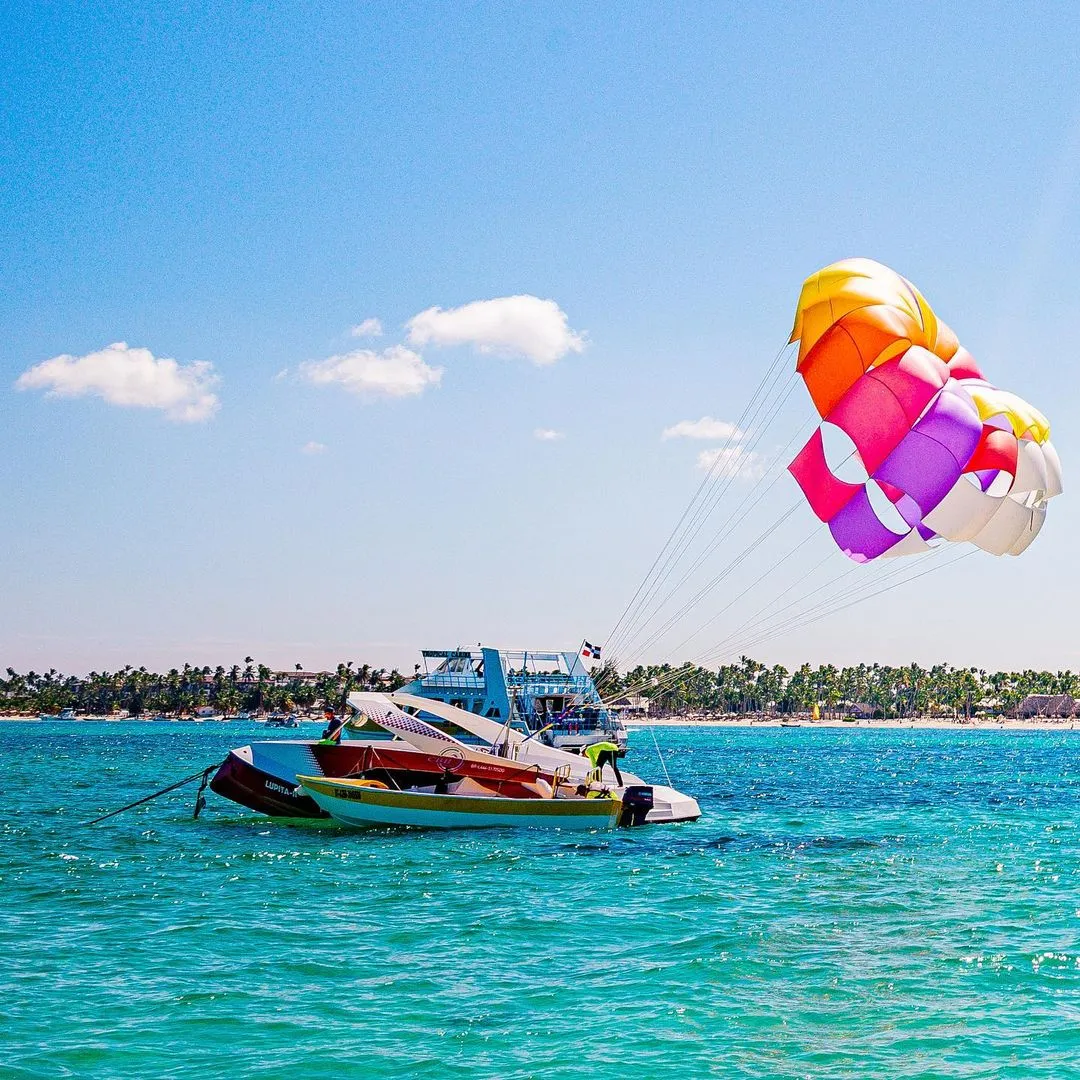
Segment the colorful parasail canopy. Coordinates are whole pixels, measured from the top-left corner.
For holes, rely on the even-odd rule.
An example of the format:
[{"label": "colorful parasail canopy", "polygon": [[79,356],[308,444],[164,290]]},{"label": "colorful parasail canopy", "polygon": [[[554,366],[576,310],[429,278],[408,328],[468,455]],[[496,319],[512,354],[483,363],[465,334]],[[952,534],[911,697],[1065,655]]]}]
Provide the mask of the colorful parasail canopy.
[{"label": "colorful parasail canopy", "polygon": [[[822,422],[789,467],[816,515],[827,524],[837,545],[856,562],[925,551],[934,540],[967,541],[995,554],[1021,554],[1043,526],[1048,500],[1062,491],[1060,461],[1049,439],[1049,422],[1034,406],[986,381],[974,359],[914,286],[899,274],[869,259],[851,259],[833,264],[807,278],[800,295],[791,341],[799,341],[798,367]],[[827,461],[826,437],[833,435],[852,447],[843,464],[856,471],[855,482],[841,479]]]}]

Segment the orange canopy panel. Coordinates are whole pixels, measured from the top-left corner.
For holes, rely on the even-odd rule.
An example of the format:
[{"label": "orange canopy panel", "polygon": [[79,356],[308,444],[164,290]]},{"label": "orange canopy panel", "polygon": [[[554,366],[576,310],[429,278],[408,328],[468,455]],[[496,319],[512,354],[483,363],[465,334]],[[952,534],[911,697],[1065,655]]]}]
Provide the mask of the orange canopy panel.
[{"label": "orange canopy panel", "polygon": [[799,362],[798,369],[821,416],[826,416],[849,388],[871,368],[905,352],[913,344],[922,344],[921,328],[907,316],[893,308],[877,305],[850,313],[831,326]]}]

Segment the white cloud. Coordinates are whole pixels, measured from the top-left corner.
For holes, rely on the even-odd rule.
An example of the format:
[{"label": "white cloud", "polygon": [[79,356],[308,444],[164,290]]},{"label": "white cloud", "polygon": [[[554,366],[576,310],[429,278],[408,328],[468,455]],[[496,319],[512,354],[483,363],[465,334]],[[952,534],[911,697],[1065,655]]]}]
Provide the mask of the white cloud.
[{"label": "white cloud", "polygon": [[555,302],[526,294],[471,302],[453,309],[432,307],[414,316],[407,324],[409,343],[418,346],[429,344],[444,346],[471,344],[484,353],[524,356],[538,365],[552,364],[570,352],[581,352],[585,346],[585,337],[569,328],[567,316]]},{"label": "white cloud", "polygon": [[383,333],[383,329],[380,319],[373,317],[365,319],[359,324],[350,327],[350,335],[354,337],[380,337]]},{"label": "white cloud", "polygon": [[272,377],[272,381],[281,381],[287,379],[290,373],[287,367],[280,370]]},{"label": "white cloud", "polygon": [[215,414],[220,406],[219,398],[211,390],[220,382],[211,363],[203,361],[182,365],[170,358],[157,358],[146,348],[130,348],[125,342],[116,342],[100,351],[79,357],[63,354],[37,364],[21,374],[15,385],[19,390],[44,389],[48,396],[77,397],[92,395],[118,406],[153,408],[163,411],[170,419],[181,422],[205,421]]},{"label": "white cloud", "polygon": [[538,428],[534,430],[534,438],[541,441],[557,441],[565,438],[565,433],[552,429]]},{"label": "white cloud", "polygon": [[349,392],[368,398],[387,397],[394,398],[418,395],[430,386],[438,386],[444,370],[427,365],[419,354],[403,346],[395,345],[378,352],[362,349],[330,357],[321,361],[307,361],[300,366],[301,377],[317,386],[339,385]]},{"label": "white cloud", "polygon": [[325,444],[315,441],[309,441],[301,448],[301,452],[307,455],[316,455],[324,453],[328,448]]},{"label": "white cloud", "polygon": [[706,449],[698,454],[697,466],[704,471],[713,471],[715,477],[736,477],[749,480],[761,478],[765,470],[765,459],[758,453],[748,451],[741,447]]},{"label": "white cloud", "polygon": [[730,422],[715,419],[707,416],[695,421],[687,420],[681,421],[663,431],[662,436],[663,440],[675,438],[738,440],[744,437],[745,433]]}]

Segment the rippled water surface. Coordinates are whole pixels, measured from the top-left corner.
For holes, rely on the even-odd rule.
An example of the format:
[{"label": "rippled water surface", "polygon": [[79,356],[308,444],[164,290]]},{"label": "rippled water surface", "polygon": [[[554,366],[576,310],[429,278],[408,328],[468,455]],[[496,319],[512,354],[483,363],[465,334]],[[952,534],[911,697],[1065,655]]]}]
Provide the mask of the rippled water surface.
[{"label": "rippled water surface", "polygon": [[[1080,1077],[1080,733],[673,729],[655,731],[675,784],[698,797],[705,816],[695,824],[602,834],[492,831],[467,833],[348,832],[320,824],[288,825],[251,814],[215,796],[193,822],[191,787],[90,829],[78,823],[194,771],[260,733],[253,725],[0,724],[4,809],[0,833],[0,1075],[16,1077],[575,1077],[921,1077]],[[655,779],[660,771],[649,731],[632,734],[632,766]]]}]

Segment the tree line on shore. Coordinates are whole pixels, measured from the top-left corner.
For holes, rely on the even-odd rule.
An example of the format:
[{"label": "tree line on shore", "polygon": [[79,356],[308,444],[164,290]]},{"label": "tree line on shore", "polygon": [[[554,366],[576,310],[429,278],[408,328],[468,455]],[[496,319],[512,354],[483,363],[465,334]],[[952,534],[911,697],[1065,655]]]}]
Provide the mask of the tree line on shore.
[{"label": "tree line on shore", "polygon": [[[728,713],[810,713],[816,705],[824,715],[847,712],[857,705],[883,717],[906,717],[945,712],[970,717],[977,714],[1013,715],[1030,694],[1080,696],[1080,675],[1071,671],[990,672],[974,667],[864,664],[842,667],[806,663],[791,671],[781,665],[767,665],[745,656],[737,662],[713,669],[692,665],[640,665],[622,674],[609,664],[593,672],[604,700],[644,698],[653,715]],[[64,675],[56,671],[18,673],[9,667],[0,679],[0,712],[53,714],[69,708],[78,714],[183,715],[208,706],[225,713],[330,707],[341,711],[350,692],[361,690],[394,690],[409,680],[401,672],[348,661],[314,676],[301,672],[276,672],[246,656],[243,665],[209,667],[187,664],[160,674],[129,666],[115,672],[92,672],[84,676]]]},{"label": "tree line on shore", "polygon": [[1034,694],[1080,696],[1080,675],[1071,671],[988,671],[975,667],[956,667],[945,662],[927,668],[915,663],[896,667],[874,663],[840,667],[805,663],[791,671],[781,665],[766,665],[743,655],[738,662],[710,669],[691,664],[639,666],[623,674],[606,665],[593,674],[605,700],[618,695],[647,698],[652,715],[727,713],[810,713],[816,705],[823,715],[849,713],[856,707],[878,717],[898,718],[945,713],[960,716],[1015,714],[1025,699]]},{"label": "tree line on shore", "polygon": [[246,656],[243,665],[209,667],[187,664],[160,674],[127,666],[116,672],[94,671],[85,676],[65,675],[55,671],[18,673],[9,667],[0,682],[0,712],[52,714],[69,709],[80,715],[106,715],[125,711],[133,716],[160,714],[183,715],[208,706],[228,715],[246,711],[288,711],[326,706],[342,710],[349,693],[359,690],[393,690],[408,681],[397,669],[388,670],[350,661],[338,664],[335,670],[310,677],[297,664],[295,672],[276,672]]}]

